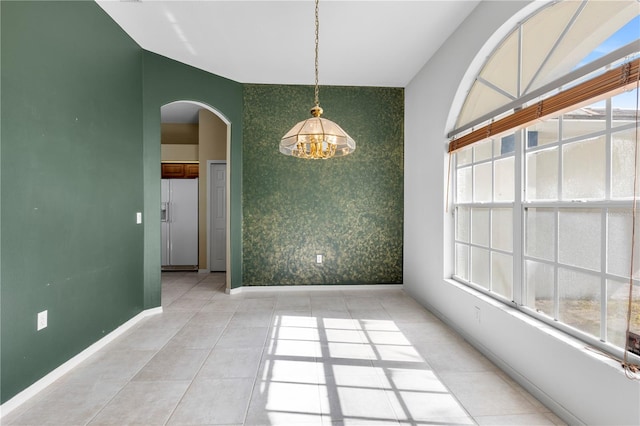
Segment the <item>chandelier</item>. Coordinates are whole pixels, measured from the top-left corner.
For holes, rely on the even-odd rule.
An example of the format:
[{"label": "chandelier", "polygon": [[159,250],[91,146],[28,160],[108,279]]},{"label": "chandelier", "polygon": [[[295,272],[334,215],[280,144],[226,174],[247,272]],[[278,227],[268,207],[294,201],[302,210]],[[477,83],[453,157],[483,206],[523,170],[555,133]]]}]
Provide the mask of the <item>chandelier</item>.
[{"label": "chandelier", "polygon": [[280,153],[306,159],[325,159],[348,155],[356,149],[356,143],[339,125],[327,119],[321,117],[323,110],[319,105],[318,62],[319,27],[318,9],[319,0],[315,0],[315,104],[311,111],[312,118],[301,121],[291,128],[280,141]]}]

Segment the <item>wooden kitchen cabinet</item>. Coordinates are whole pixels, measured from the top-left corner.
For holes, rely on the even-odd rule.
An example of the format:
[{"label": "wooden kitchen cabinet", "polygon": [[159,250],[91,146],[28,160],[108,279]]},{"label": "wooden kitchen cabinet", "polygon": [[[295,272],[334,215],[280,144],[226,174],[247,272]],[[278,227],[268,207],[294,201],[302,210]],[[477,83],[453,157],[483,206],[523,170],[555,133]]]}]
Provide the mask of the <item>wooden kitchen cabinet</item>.
[{"label": "wooden kitchen cabinet", "polygon": [[177,178],[190,179],[197,178],[199,175],[199,164],[195,163],[162,163],[161,166],[162,167],[161,172],[162,178],[173,178],[173,179]]}]

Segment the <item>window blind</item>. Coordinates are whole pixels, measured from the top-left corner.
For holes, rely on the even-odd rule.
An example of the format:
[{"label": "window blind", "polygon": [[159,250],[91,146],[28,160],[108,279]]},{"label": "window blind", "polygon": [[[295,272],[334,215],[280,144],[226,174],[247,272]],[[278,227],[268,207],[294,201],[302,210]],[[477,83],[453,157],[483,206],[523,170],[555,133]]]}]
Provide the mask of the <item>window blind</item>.
[{"label": "window blind", "polygon": [[459,138],[455,138],[450,142],[448,151],[451,153],[472,144],[509,131],[524,127],[542,118],[576,108],[586,103],[593,102],[616,91],[623,91],[636,84],[640,76],[640,59],[635,59],[595,77],[522,109],[516,111],[510,115],[490,123]]}]

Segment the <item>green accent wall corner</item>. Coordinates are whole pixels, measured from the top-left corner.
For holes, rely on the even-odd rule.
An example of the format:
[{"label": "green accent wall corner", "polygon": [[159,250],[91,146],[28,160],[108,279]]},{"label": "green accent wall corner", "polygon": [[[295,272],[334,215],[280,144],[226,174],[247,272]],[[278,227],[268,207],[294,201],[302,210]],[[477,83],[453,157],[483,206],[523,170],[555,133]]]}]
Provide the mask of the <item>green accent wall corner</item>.
[{"label": "green accent wall corner", "polygon": [[[6,2],[1,2],[1,115],[0,294],[1,302],[0,401],[4,402],[143,310],[143,227],[135,224],[136,213],[143,209],[142,162],[142,100],[141,49],[93,2]],[[48,327],[36,332],[37,312],[48,310]]]},{"label": "green accent wall corner", "polygon": [[[246,84],[244,88],[243,190],[243,285],[369,284],[402,282],[403,231],[403,142],[404,90],[395,88],[349,87],[320,87],[320,104],[325,112],[323,117],[333,120],[353,137],[357,145],[356,151],[349,156],[324,160],[306,160],[285,156],[277,150],[281,137],[296,123],[309,117],[308,112],[313,105],[313,86],[254,85]],[[315,263],[317,253],[325,257],[321,266]]]},{"label": "green accent wall corner", "polygon": [[242,95],[242,84],[209,73],[153,53],[145,51],[143,76],[144,86],[143,106],[144,116],[144,160],[143,167],[144,175],[145,233],[144,242],[145,308],[154,307],[160,305],[160,217],[158,207],[160,203],[160,109],[163,105],[176,101],[193,101],[208,105],[231,123],[231,136],[228,167],[230,182],[230,198],[231,288],[236,288],[242,285],[241,219],[242,215],[242,140],[243,136]]}]

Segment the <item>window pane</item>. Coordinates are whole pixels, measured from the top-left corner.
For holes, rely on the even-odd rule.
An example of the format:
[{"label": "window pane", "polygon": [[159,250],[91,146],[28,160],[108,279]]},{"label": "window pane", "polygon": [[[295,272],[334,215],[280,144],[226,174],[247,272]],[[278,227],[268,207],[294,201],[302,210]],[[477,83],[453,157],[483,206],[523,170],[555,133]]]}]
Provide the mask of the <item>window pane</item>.
[{"label": "window pane", "polygon": [[473,145],[474,153],[474,162],[478,162],[481,161],[486,160],[492,157],[492,140],[485,140],[487,141],[480,142]]},{"label": "window pane", "polygon": [[605,192],[605,137],[600,137],[595,139],[568,144],[563,147],[563,155],[562,198],[566,200],[581,199],[599,199],[604,198]]},{"label": "window pane", "polygon": [[533,148],[537,146],[541,146],[556,142],[559,140],[559,120],[556,116],[556,118],[547,119],[543,121],[530,126],[527,129],[527,148]]},{"label": "window pane", "polygon": [[559,295],[559,320],[567,324],[594,336],[600,337],[600,308],[601,290],[600,279],[598,276],[561,268],[558,271]]},{"label": "window pane", "polygon": [[488,289],[490,284],[489,261],[489,250],[475,247],[472,247],[471,280],[474,283]]},{"label": "window pane", "polygon": [[515,134],[511,134],[493,140],[494,145],[493,150],[494,157],[498,157],[515,153]]},{"label": "window pane", "polygon": [[534,261],[526,260],[525,265],[527,298],[526,305],[531,308],[543,313],[554,318],[554,266]]},{"label": "window pane", "polygon": [[470,213],[469,208],[465,207],[457,207],[456,212],[457,212],[456,221],[456,240],[465,242],[469,242],[469,221]]},{"label": "window pane", "polygon": [[[607,280],[607,341],[624,348],[626,340],[626,327],[629,293],[629,282]],[[640,334],[640,287],[635,283],[633,291],[633,298],[631,322],[630,330],[636,334]]]},{"label": "window pane", "polygon": [[472,155],[473,151],[471,146],[468,146],[456,152],[456,160],[457,166],[461,166],[472,163]]},{"label": "window pane", "polygon": [[526,200],[557,200],[558,196],[558,148],[552,148],[528,154],[526,168],[527,181],[526,186]]},{"label": "window pane", "polygon": [[558,252],[559,262],[566,264],[585,268],[597,271],[600,271],[601,239],[601,213],[599,209],[564,209],[559,211],[559,245]]},{"label": "window pane", "polygon": [[474,202],[490,202],[492,193],[492,164],[489,162],[474,166],[474,196],[473,198]]},{"label": "window pane", "polygon": [[555,260],[556,250],[556,236],[555,213],[552,209],[536,208],[528,208],[526,211],[525,224],[526,246],[525,251],[526,255],[552,261]]},{"label": "window pane", "polygon": [[513,249],[513,213],[512,209],[492,209],[492,232],[491,247],[497,249],[511,252]]},{"label": "window pane", "polygon": [[457,170],[456,185],[456,201],[459,203],[468,203],[472,201],[472,167],[465,167]]},{"label": "window pane", "polygon": [[604,130],[606,126],[606,109],[599,103],[578,109],[564,114],[562,122],[562,139],[566,140]]},{"label": "window pane", "polygon": [[508,201],[512,202],[514,199],[514,157],[503,158],[505,159],[496,160],[494,164],[495,173],[494,182],[494,201]]},{"label": "window pane", "polygon": [[456,275],[465,280],[469,280],[468,267],[469,246],[462,244],[456,244]]},{"label": "window pane", "polygon": [[[633,223],[631,207],[627,209],[619,208],[621,209],[609,209],[607,217],[607,272],[624,277],[629,277],[630,266],[632,227]],[[634,279],[640,278],[640,241],[636,240],[634,252]],[[640,229],[639,223],[636,223],[636,230]]]},{"label": "window pane", "polygon": [[471,243],[488,247],[489,245],[489,227],[490,209],[474,208],[471,211],[472,216]]},{"label": "window pane", "polygon": [[628,92],[624,92],[611,98],[612,102],[612,126],[615,127],[629,124],[635,122],[636,108],[637,97],[638,93],[637,89],[634,89]]},{"label": "window pane", "polygon": [[611,194],[611,198],[631,198],[633,195],[634,173],[635,137],[635,129],[631,129],[612,134],[612,171]]},{"label": "window pane", "polygon": [[492,265],[491,273],[492,275],[492,281],[491,290],[494,292],[503,296],[509,300],[512,300],[513,268],[513,263],[512,256],[503,254],[501,253],[493,252],[491,253]]}]

